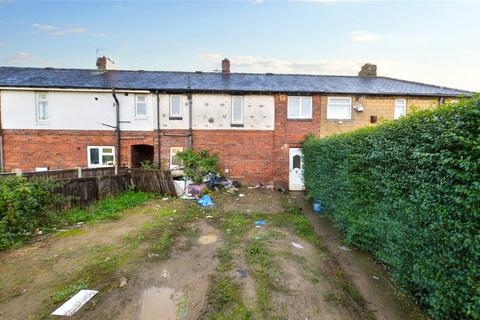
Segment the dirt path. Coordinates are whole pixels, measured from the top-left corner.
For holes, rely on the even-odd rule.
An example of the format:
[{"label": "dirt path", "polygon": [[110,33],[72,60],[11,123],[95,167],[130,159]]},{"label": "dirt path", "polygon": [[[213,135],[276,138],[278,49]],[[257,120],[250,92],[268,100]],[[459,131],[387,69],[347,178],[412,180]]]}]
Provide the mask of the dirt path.
[{"label": "dirt path", "polygon": [[[334,258],[330,258],[331,242],[319,241],[307,218],[294,206],[285,194],[264,190],[241,189],[244,196],[216,193],[211,196],[217,205],[209,208],[202,208],[192,201],[152,201],[147,205],[128,210],[116,221],[89,225],[0,254],[1,291],[0,296],[0,319],[46,319],[53,310],[82,288],[99,290],[99,294],[71,318],[76,319],[299,319],[372,319],[371,306],[377,315],[387,315],[396,320],[398,314],[387,313],[390,307],[383,305],[395,300],[371,298],[372,291],[365,290],[357,278],[352,277],[354,285],[350,281],[350,266],[346,265],[346,273],[339,267],[343,261],[336,251]],[[393,292],[392,288],[382,288],[382,294]]]},{"label": "dirt path", "polygon": [[367,307],[374,312],[377,319],[401,320],[408,319],[427,319],[423,312],[414,304],[398,292],[398,291],[390,281],[384,268],[379,264],[369,255],[354,248],[349,248],[343,245],[340,231],[334,225],[329,217],[315,214],[312,209],[311,205],[304,197],[303,193],[293,193],[292,198],[302,210],[313,226],[318,237],[327,247],[330,255],[353,283],[367,303]]}]

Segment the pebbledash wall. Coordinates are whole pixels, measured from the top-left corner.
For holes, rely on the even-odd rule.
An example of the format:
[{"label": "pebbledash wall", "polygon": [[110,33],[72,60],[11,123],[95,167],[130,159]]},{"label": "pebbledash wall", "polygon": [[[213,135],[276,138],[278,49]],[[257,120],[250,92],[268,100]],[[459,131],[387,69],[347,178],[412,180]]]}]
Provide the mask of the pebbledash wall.
[{"label": "pebbledash wall", "polygon": [[[418,109],[438,106],[438,98],[408,97],[374,97],[366,96],[352,97],[352,104],[363,103],[365,110],[361,112],[352,111],[351,120],[327,120],[326,114],[328,97],[324,95],[312,95],[312,119],[287,119],[288,94],[243,95],[244,126],[231,126],[231,112],[232,96],[227,94],[192,94],[192,110],[193,148],[199,150],[206,149],[221,156],[220,167],[228,176],[248,184],[264,183],[288,188],[289,164],[289,148],[299,147],[307,134],[325,136],[347,131],[372,124],[371,115],[380,119],[393,119],[395,99],[407,99],[407,114],[414,105]],[[0,95],[1,117],[3,140],[4,171],[21,170],[30,171],[40,166],[47,166],[50,170],[88,166],[87,146],[115,146],[115,132],[110,126],[115,125],[115,105],[110,91],[74,91],[48,90],[49,121],[36,122],[36,90],[1,90]],[[150,145],[154,147],[154,160],[160,152],[162,169],[169,169],[171,147],[188,148],[189,107],[187,95],[180,95],[182,109],[181,117],[170,118],[171,95],[159,94],[160,114],[160,150],[158,150],[157,117],[157,95],[142,91],[118,91],[117,95],[120,101],[121,139],[122,164],[132,165],[132,145]],[[147,117],[135,117],[135,102],[137,96],[146,96]]]}]

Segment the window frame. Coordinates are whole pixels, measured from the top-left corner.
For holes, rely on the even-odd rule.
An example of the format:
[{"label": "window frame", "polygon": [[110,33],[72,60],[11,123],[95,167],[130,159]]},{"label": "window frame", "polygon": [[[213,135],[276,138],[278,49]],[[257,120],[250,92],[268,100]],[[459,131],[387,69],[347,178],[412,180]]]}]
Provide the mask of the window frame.
[{"label": "window frame", "polygon": [[[138,119],[148,119],[148,110],[147,95],[145,94],[136,94],[135,97],[135,118]],[[139,103],[138,98],[141,98],[139,97],[144,97],[144,99],[145,99],[143,103],[145,104],[145,114],[143,115],[139,115],[138,112],[138,105]]]},{"label": "window frame", "polygon": [[[327,105],[326,116],[327,120],[351,120],[352,118],[352,97],[338,96],[329,96],[327,99]],[[348,118],[344,118],[332,117],[329,116],[329,111],[332,106],[331,105],[331,100],[335,100],[333,99],[340,99],[349,100],[349,114]]]},{"label": "window frame", "polygon": [[[313,101],[312,96],[288,96],[287,99],[287,119],[292,120],[310,120],[312,119],[313,111]],[[297,98],[299,103],[298,115],[294,117],[290,117],[290,99],[294,99],[292,98]],[[310,110],[309,115],[305,117],[301,115],[302,113],[302,100],[305,100],[303,99],[308,99],[310,103]]]},{"label": "window frame", "polygon": [[[37,123],[42,124],[48,124],[49,120],[49,93],[44,91],[39,91],[35,93],[35,119]],[[45,102],[46,104],[46,113],[47,117],[45,119],[41,119],[39,118],[40,114],[40,102]],[[42,99],[38,96],[41,94],[45,94],[47,98],[43,99]]]},{"label": "window frame", "polygon": [[[114,167],[116,162],[115,147],[113,146],[87,146],[87,160],[88,168],[112,167]],[[99,163],[100,164],[92,164],[91,162],[91,158],[90,153],[92,149],[99,149],[99,160],[100,162],[104,154],[103,151],[104,148],[108,148],[112,149],[112,153],[111,154],[113,157],[113,161],[112,165],[107,165]],[[106,155],[110,155],[110,153],[106,153]]]},{"label": "window frame", "polygon": [[[395,99],[394,108],[394,120],[396,120],[406,115],[407,111],[407,99],[401,98],[397,99]],[[398,116],[397,115],[397,102],[399,101],[403,101],[403,114]]]},{"label": "window frame", "polygon": [[[174,154],[173,155],[173,150],[176,150],[175,154],[180,151],[181,152],[183,151],[183,147],[170,147],[170,154],[169,165],[170,169],[173,169],[179,167],[178,165],[173,165],[172,162]],[[182,163],[180,166],[180,167],[183,166],[183,160]]]},{"label": "window frame", "polygon": [[[182,95],[170,95],[170,97],[169,102],[170,100],[169,107],[169,116],[170,120],[181,120],[182,118]],[[173,99],[176,97],[180,98],[179,99],[179,114],[173,114],[172,111],[173,103]]]},{"label": "window frame", "polygon": [[[243,126],[244,124],[244,97],[240,95],[232,95],[231,104],[231,125],[234,126]],[[239,121],[235,121],[234,116],[234,100],[237,99],[238,97],[241,101],[240,109],[241,113],[241,120]]]}]

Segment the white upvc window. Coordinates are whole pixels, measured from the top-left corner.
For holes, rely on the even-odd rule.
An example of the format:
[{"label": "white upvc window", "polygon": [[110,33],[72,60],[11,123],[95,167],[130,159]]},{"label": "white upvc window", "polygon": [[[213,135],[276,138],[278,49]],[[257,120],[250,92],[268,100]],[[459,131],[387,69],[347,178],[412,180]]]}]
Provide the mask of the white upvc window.
[{"label": "white upvc window", "polygon": [[312,119],[312,97],[306,96],[288,96],[288,119]]},{"label": "white upvc window", "polygon": [[171,95],[170,100],[170,118],[181,118],[182,116],[182,100],[180,95]]},{"label": "white upvc window", "polygon": [[171,147],[170,150],[170,169],[178,168],[179,167],[183,166],[183,162],[181,159],[177,157],[177,153],[183,151],[183,147]]},{"label": "white upvc window", "polygon": [[327,119],[336,120],[347,120],[351,119],[352,109],[352,99],[349,97],[328,97],[327,112]]},{"label": "white upvc window", "polygon": [[148,117],[147,108],[147,99],[146,95],[136,95],[135,98],[135,117],[138,118],[145,119]]},{"label": "white upvc window", "polygon": [[115,163],[115,148],[112,146],[87,146],[88,167],[98,167],[113,166]]},{"label": "white upvc window", "polygon": [[244,121],[244,116],[243,97],[241,96],[232,96],[232,116],[231,124],[243,125]]},{"label": "white upvc window", "polygon": [[37,92],[36,95],[36,121],[41,123],[42,122],[46,122],[49,120],[48,103],[48,93],[46,92]]},{"label": "white upvc window", "polygon": [[395,100],[394,119],[398,119],[406,114],[406,99],[397,99]]}]

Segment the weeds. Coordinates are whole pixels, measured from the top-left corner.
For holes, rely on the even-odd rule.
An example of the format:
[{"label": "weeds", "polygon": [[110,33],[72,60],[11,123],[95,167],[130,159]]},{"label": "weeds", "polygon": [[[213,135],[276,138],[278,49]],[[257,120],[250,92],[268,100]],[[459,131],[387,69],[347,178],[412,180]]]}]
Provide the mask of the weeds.
[{"label": "weeds", "polygon": [[88,284],[84,281],[79,281],[81,282],[77,282],[73,283],[66,287],[62,288],[55,293],[51,298],[51,302],[54,304],[60,303],[65,301],[72,297],[75,294],[80,290],[88,288]]}]

